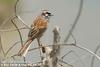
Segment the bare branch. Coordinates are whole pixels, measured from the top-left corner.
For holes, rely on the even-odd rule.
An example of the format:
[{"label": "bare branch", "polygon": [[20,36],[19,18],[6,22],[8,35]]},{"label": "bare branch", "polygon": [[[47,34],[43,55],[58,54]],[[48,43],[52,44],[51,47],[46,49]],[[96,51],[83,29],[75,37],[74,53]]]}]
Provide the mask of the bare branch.
[{"label": "bare branch", "polygon": [[60,36],[59,31],[60,33],[60,28],[57,26],[56,25],[53,31],[53,36],[54,34],[53,38],[54,36],[53,41],[54,46],[55,45],[59,43],[60,41]]},{"label": "bare branch", "polygon": [[[73,44],[58,44],[57,47],[58,45],[63,46],[75,46],[75,44],[71,43]],[[37,49],[42,48],[42,46],[34,48],[28,50],[29,52]],[[52,46],[54,45],[45,45],[45,47]]]},{"label": "bare branch", "polygon": [[31,29],[21,18],[18,14],[17,17],[27,28]]},{"label": "bare branch", "polygon": [[28,29],[30,28],[22,27],[22,28],[14,29],[2,30],[0,30],[0,32],[10,32],[19,30]]},{"label": "bare branch", "polygon": [[58,56],[56,55],[60,53],[60,45],[58,45],[60,41],[60,33],[59,35],[60,28],[56,26],[53,31],[53,36],[54,34],[53,38],[54,36],[53,40],[53,44],[52,48],[51,57],[56,56]]},{"label": "bare branch", "polygon": [[[21,42],[22,41],[18,41],[16,42],[9,48],[5,54],[6,57],[7,55],[17,44]],[[23,40],[23,42],[24,42],[24,41]]]},{"label": "bare branch", "polygon": [[52,50],[50,54],[50,56],[52,59],[52,65],[53,67],[57,67],[58,57],[57,56],[59,55],[60,51],[60,45],[57,44],[60,42],[60,33],[59,35],[60,28],[56,26],[53,31],[53,36],[54,34],[53,38],[54,36],[53,41],[53,43]]},{"label": "bare branch", "polygon": [[17,26],[13,21],[13,20],[15,18],[11,19],[11,21],[16,28],[19,34],[19,35],[21,42],[21,46],[23,46],[23,42],[22,38],[21,33],[18,28]]},{"label": "bare branch", "polygon": [[73,54],[77,56],[75,57],[78,57],[80,61],[83,65],[85,67],[86,67],[86,66],[79,56],[75,51],[72,50],[70,51],[60,58],[62,58],[62,59],[68,55],[68,54],[73,53],[75,53]]},{"label": "bare branch", "polygon": [[15,9],[15,14],[16,18],[17,18],[28,28],[30,28],[21,18],[17,13],[17,4],[18,4],[20,0],[17,0],[14,7]]},{"label": "bare branch", "polygon": [[67,55],[71,53],[73,51],[69,51],[69,52],[62,56],[61,59],[64,59]]},{"label": "bare branch", "polygon": [[[93,56],[91,62],[91,67],[93,67],[95,58],[95,56]],[[94,53],[97,54],[97,52],[100,48],[100,45],[98,45],[95,50]]]},{"label": "bare branch", "polygon": [[88,52],[100,60],[100,56],[99,56],[90,50],[82,46],[76,45],[75,47],[79,48]]},{"label": "bare branch", "polygon": [[0,53],[2,50],[2,52],[5,58],[5,53],[2,45],[1,38],[1,34],[0,36]]},{"label": "bare branch", "polygon": [[[65,65],[69,67],[73,67],[74,66],[70,64],[63,60],[59,60],[60,62],[65,64]],[[61,64],[61,67],[65,66]]]},{"label": "bare branch", "polygon": [[80,3],[79,10],[74,22],[73,23],[73,24],[70,30],[69,31],[69,32],[64,41],[64,43],[67,43],[68,39],[69,39],[71,34],[74,30],[76,26],[76,24],[77,24],[82,12],[83,6],[83,0],[81,0]]},{"label": "bare branch", "polygon": [[[73,44],[59,44],[57,45],[64,46],[73,46],[81,49],[91,54],[100,60],[100,57],[96,54],[90,50],[82,46]],[[38,48],[33,48],[28,51],[32,51],[43,47],[36,47]],[[44,47],[52,46],[53,45],[48,45]]]}]

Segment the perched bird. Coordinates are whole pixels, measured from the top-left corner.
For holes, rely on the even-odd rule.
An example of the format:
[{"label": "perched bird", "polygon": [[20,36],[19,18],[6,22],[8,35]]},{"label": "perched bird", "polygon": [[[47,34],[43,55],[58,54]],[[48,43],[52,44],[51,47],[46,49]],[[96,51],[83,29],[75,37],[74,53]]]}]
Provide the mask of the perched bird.
[{"label": "perched bird", "polygon": [[24,58],[28,50],[30,45],[34,39],[37,39],[39,46],[41,46],[40,41],[40,39],[43,34],[46,30],[47,29],[49,20],[51,16],[53,16],[51,13],[46,10],[43,10],[41,14],[38,16],[36,18],[33,22],[31,26],[31,30],[29,32],[27,41],[25,42],[23,46],[18,53],[18,56],[24,56]]}]

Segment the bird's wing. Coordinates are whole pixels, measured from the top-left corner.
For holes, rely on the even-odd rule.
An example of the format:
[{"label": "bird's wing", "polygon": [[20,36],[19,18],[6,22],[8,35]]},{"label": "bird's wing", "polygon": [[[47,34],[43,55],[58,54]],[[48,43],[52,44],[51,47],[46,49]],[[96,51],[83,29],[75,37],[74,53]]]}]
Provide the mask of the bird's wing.
[{"label": "bird's wing", "polygon": [[28,37],[32,37],[36,36],[36,35],[39,31],[40,30],[36,27],[34,27],[29,31],[28,36]]},{"label": "bird's wing", "polygon": [[18,55],[23,56],[24,56],[24,58],[27,53],[32,41],[34,40],[36,35],[38,34],[39,30],[35,27],[33,28],[29,31],[28,38],[28,39],[23,46],[18,53]]}]

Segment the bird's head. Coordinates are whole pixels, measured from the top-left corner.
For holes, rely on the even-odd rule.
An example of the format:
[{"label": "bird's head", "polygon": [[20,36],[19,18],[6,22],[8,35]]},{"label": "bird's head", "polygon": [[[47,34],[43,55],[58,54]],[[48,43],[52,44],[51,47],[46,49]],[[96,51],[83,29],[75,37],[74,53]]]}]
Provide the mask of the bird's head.
[{"label": "bird's head", "polygon": [[54,15],[47,10],[43,10],[41,15],[45,18],[48,19],[52,16]]}]

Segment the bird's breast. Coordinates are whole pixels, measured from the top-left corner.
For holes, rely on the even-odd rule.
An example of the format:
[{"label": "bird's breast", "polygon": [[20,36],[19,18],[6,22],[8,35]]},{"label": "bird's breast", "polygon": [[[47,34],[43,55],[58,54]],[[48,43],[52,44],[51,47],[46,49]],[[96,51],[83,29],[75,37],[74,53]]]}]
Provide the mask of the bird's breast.
[{"label": "bird's breast", "polygon": [[47,28],[48,24],[48,20],[47,22],[46,20],[42,18],[39,18],[35,20],[34,25],[35,26],[39,28],[39,29],[43,28]]}]

